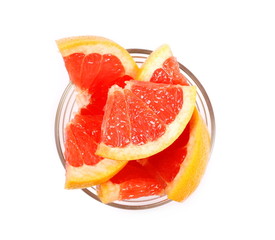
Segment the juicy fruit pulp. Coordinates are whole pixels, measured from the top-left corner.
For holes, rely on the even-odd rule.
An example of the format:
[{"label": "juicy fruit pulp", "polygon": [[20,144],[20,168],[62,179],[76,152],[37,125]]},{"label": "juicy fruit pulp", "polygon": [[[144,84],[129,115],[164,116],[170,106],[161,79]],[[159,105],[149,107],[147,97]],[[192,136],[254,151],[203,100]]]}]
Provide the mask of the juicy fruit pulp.
[{"label": "juicy fruit pulp", "polygon": [[176,58],[174,57],[170,48],[167,44],[164,44],[151,53],[146,60],[142,65],[138,74],[137,75],[136,80],[144,81],[148,81],[162,83],[172,84],[189,85],[187,79],[180,71],[179,64]]},{"label": "juicy fruit pulp", "polygon": [[82,166],[83,164],[90,165],[94,165],[104,158],[98,156],[94,154],[98,144],[100,136],[101,126],[102,120],[102,116],[98,115],[93,116],[87,115],[76,114],[74,118],[67,126],[65,130],[65,158],[68,163],[72,166],[77,167]]},{"label": "juicy fruit pulp", "polygon": [[175,84],[188,85],[187,80],[184,76],[184,75],[180,73],[178,62],[174,56],[172,56],[167,59],[164,62],[161,68],[156,69],[151,77],[150,81],[153,82],[164,83],[171,84]]},{"label": "juicy fruit pulp", "polygon": [[64,154],[66,161],[66,177],[65,188],[69,189],[76,188],[81,188],[88,187],[102,183],[106,181],[119,171],[120,169],[124,167],[127,162],[125,163],[103,158],[95,154],[95,153],[100,137],[102,119],[102,115],[83,115],[81,109],[74,117],[66,127],[65,132],[65,150]]},{"label": "juicy fruit pulp", "polygon": [[106,203],[117,200],[129,199],[155,195],[162,196],[165,192],[168,184],[173,181],[173,180],[179,171],[181,165],[185,158],[187,151],[186,145],[188,143],[190,131],[190,127],[189,123],[179,138],[170,146],[161,152],[148,158],[135,161],[129,161],[125,167],[106,183],[101,184],[98,189],[99,196],[102,202]]},{"label": "juicy fruit pulp", "polygon": [[195,103],[196,92],[195,87],[189,86],[173,85],[157,83],[136,81],[128,81],[124,89],[114,85],[110,90],[105,108],[105,112],[102,125],[102,132],[101,141],[96,152],[97,155],[117,160],[133,160],[148,157],[156,153],[161,151],[173,143],[181,133],[191,117]]},{"label": "juicy fruit pulp", "polygon": [[110,112],[107,111],[104,120],[103,129],[106,129],[103,135],[103,142],[108,145],[115,147],[123,147],[131,143],[137,145],[145,144],[150,141],[153,141],[163,135],[166,129],[165,124],[171,123],[179,112],[182,107],[183,101],[183,92],[181,88],[162,84],[155,84],[139,82],[135,82],[132,86],[131,91],[128,89],[123,89],[117,88],[108,100],[108,105],[115,105],[115,107],[110,108]]},{"label": "juicy fruit pulp", "polygon": [[80,93],[90,96],[90,100],[89,107],[86,109],[93,114],[103,114],[103,108],[105,104],[108,90],[112,85],[116,84],[120,86],[124,86],[124,81],[132,79],[136,76],[138,69],[137,65],[127,50],[111,40],[102,37],[94,36],[79,36],[61,39],[56,41],[60,52],[64,60],[67,71],[72,82]]},{"label": "juicy fruit pulp", "polygon": [[95,113],[102,113],[103,108],[106,102],[108,90],[112,85],[116,84],[122,87],[125,85],[123,81],[132,79],[131,77],[125,74],[125,70],[120,60],[115,56],[110,54],[106,54],[102,55],[97,53],[93,53],[86,55],[83,53],[75,53],[64,57],[65,65],[69,73],[70,78],[73,84],[83,91],[85,91],[89,94],[91,94],[90,104],[89,109],[94,109],[93,111],[99,110]]},{"label": "juicy fruit pulp", "polygon": [[164,191],[165,183],[148,171],[141,165],[136,161],[129,161],[123,169],[110,180],[114,185],[120,185],[118,199],[129,199],[155,195],[162,195]]},{"label": "juicy fruit pulp", "polygon": [[[142,166],[144,171],[149,172],[160,183],[159,187],[164,189],[159,189],[159,193],[154,192],[150,195],[158,195],[167,194],[169,199],[180,202],[186,199],[197,187],[200,182],[206,168],[208,160],[210,148],[210,140],[207,128],[196,108],[190,121],[179,138],[170,146],[161,152],[150,157],[149,158],[137,160]],[[129,172],[124,172],[124,175],[117,174],[107,182],[101,185],[98,190],[99,198],[105,203],[121,199],[127,199],[127,195],[123,198],[123,189],[130,187],[136,180],[140,181],[143,180],[141,186],[147,185],[148,189],[150,189],[150,181],[143,179],[141,174],[137,173],[133,175]],[[143,187],[136,186],[135,190],[132,191],[133,195],[138,197],[144,192],[149,195],[149,192],[144,190]]]},{"label": "juicy fruit pulp", "polygon": [[101,55],[97,53],[93,53],[86,55],[83,53],[75,53],[64,57],[65,65],[69,72],[70,78],[72,82],[82,90],[86,90],[93,93],[97,87],[99,83],[104,84],[107,82],[106,79],[110,79],[115,80],[119,78],[124,75],[125,71],[123,66],[118,58],[110,54]]},{"label": "juicy fruit pulp", "polygon": [[161,177],[166,183],[170,183],[175,177],[179,171],[181,165],[184,160],[187,153],[187,148],[186,146],[189,140],[190,128],[190,124],[188,124],[184,130],[184,131],[176,141],[170,146],[161,152],[154,155],[148,158],[144,165],[148,168],[155,172],[155,174],[161,176]]}]

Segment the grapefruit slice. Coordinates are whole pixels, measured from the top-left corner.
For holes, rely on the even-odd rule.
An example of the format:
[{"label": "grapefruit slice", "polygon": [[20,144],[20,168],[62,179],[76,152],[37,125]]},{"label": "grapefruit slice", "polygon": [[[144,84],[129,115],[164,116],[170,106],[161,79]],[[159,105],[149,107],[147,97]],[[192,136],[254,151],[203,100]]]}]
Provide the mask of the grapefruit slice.
[{"label": "grapefruit slice", "polygon": [[153,82],[162,83],[175,84],[188,85],[187,78],[180,72],[179,65],[176,58],[174,56],[168,44],[164,44],[150,54],[146,60],[141,67],[139,72],[137,75],[136,80],[145,81],[149,81]]},{"label": "grapefruit slice", "polygon": [[110,88],[103,118],[101,141],[97,149],[96,154],[103,157],[118,160],[133,160],[148,157],[161,151],[170,145],[180,136],[191,117],[195,106],[196,96],[196,88],[193,86],[186,86],[137,81],[128,81],[124,89],[117,86]]},{"label": "grapefruit slice", "polygon": [[80,94],[85,96],[91,106],[89,108],[94,113],[101,113],[102,109],[105,104],[109,87],[115,84],[122,86],[124,86],[124,81],[135,78],[135,77],[139,68],[129,53],[122,47],[116,43],[106,38],[95,36],[79,36],[77,37],[65,38],[56,41],[57,45],[62,56],[71,81],[73,83]]},{"label": "grapefruit slice", "polygon": [[147,196],[160,195],[164,194],[164,190],[166,185],[163,181],[152,174],[145,168],[136,161],[129,161],[125,167],[113,177],[108,181],[104,183],[99,185],[97,189],[98,195],[100,199],[103,203],[109,203],[118,200],[132,199]]},{"label": "grapefruit slice", "polygon": [[180,202],[184,200],[192,193],[193,193],[199,184],[204,173],[207,165],[210,153],[210,136],[207,127],[196,108],[191,119],[183,134],[178,138],[174,145],[155,155],[149,158],[145,164],[149,168],[152,170],[166,182],[167,186],[165,191],[169,199]]},{"label": "grapefruit slice", "polygon": [[65,132],[65,153],[64,153],[66,164],[65,163],[66,171],[66,175],[65,188],[69,189],[78,188],[84,188],[99,184],[108,180],[109,179],[125,166],[126,162],[117,161],[104,158],[95,155],[95,151],[97,147],[100,136],[100,128],[102,121],[102,116],[96,116],[77,114],[66,127]]},{"label": "grapefruit slice", "polygon": [[[206,168],[210,153],[210,137],[206,125],[196,109],[195,109],[190,121],[178,139],[170,146],[161,152],[146,159],[137,160],[141,165],[139,166],[140,170],[131,171],[127,166],[134,161],[129,161],[125,168],[107,182],[100,185],[97,190],[100,198],[103,203],[107,203],[118,200],[123,200],[147,196],[157,195],[161,196],[167,194],[169,199],[180,202],[186,199],[192,193],[193,193],[199,184]],[[143,172],[145,172],[152,177],[148,178],[144,177]],[[150,189],[157,189],[155,191]]]}]

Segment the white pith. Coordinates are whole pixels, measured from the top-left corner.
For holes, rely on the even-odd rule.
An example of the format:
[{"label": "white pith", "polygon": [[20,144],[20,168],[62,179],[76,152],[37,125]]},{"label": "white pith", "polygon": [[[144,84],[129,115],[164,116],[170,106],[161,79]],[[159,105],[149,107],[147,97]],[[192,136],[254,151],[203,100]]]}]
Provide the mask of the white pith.
[{"label": "white pith", "polygon": [[74,188],[72,185],[76,184],[77,186],[86,187],[99,184],[104,182],[108,180],[110,178],[118,171],[125,166],[126,162],[117,161],[109,159],[104,159],[94,165],[85,165],[85,164],[79,167],[74,167],[68,164],[66,166],[66,188]]}]

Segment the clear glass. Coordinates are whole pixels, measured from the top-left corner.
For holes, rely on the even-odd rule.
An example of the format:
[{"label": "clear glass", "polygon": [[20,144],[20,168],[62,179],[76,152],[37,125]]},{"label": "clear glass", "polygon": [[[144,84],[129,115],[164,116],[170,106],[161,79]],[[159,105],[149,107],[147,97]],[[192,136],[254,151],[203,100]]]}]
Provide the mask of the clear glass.
[{"label": "clear glass", "polygon": [[[73,85],[69,83],[64,92],[60,100],[57,110],[55,122],[55,137],[57,149],[61,162],[65,168],[64,149],[64,131],[66,124],[70,121],[73,116],[73,113],[77,111],[78,107],[76,101],[76,93]],[[215,135],[215,119],[213,109],[209,98],[204,88],[197,78],[196,78],[192,72],[188,70],[185,66],[179,63],[180,69],[183,74],[187,77],[189,84],[197,86],[197,97],[196,104],[199,111],[201,115],[205,121],[209,131],[211,138],[211,151],[214,143]],[[145,209],[160,206],[168,203],[172,200],[168,200],[167,196],[152,196],[137,199],[118,201],[111,203],[107,204],[107,205],[119,208],[128,209]],[[136,62],[139,66],[145,61],[152,51],[143,49],[128,49],[128,51],[132,56]],[[86,188],[81,190],[96,200],[100,201],[97,195],[96,187]]]}]

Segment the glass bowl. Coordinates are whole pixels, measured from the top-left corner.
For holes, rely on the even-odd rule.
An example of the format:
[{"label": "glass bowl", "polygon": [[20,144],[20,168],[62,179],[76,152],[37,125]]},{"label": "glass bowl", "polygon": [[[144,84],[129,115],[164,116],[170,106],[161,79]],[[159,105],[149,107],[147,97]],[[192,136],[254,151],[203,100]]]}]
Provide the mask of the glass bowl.
[{"label": "glass bowl", "polygon": [[[57,110],[55,122],[55,137],[57,150],[62,164],[65,168],[64,149],[64,130],[67,123],[72,119],[73,115],[78,109],[76,101],[76,93],[73,85],[69,83],[64,92],[60,100]],[[202,117],[205,121],[209,131],[211,138],[211,149],[212,151],[215,135],[215,119],[213,109],[209,98],[204,88],[197,78],[196,78],[192,72],[188,70],[185,66],[179,63],[180,71],[187,77],[189,84],[197,86],[197,94],[196,105]],[[166,195],[164,196],[154,196],[135,199],[129,200],[117,201],[107,204],[107,205],[119,208],[128,209],[144,209],[156,207],[170,202]],[[127,49],[138,65],[141,66],[144,61],[145,61],[152,51],[143,49]],[[101,202],[97,195],[96,186],[87,188],[81,190],[97,201]]]}]

